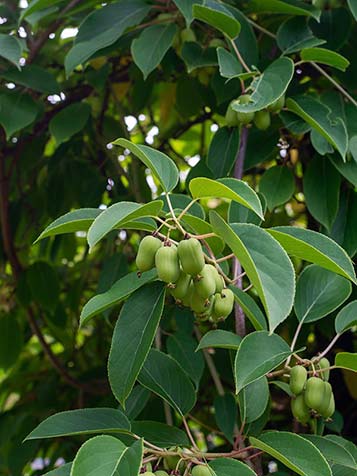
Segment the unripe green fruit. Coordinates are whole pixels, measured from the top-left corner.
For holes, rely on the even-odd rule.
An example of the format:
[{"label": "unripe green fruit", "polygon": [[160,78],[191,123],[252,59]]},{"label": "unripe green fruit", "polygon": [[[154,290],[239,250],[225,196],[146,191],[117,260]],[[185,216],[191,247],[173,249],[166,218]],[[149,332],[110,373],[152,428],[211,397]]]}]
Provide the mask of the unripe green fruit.
[{"label": "unripe green fruit", "polygon": [[[174,470],[179,469],[183,467],[183,463],[180,463],[179,468],[177,468],[177,466],[180,460],[181,459],[179,455],[173,456],[172,455],[164,457],[164,465],[165,469],[172,470]],[[175,451],[179,450],[179,449],[175,447],[173,448],[169,448],[170,451]]]},{"label": "unripe green fruit", "polygon": [[189,28],[184,28],[180,33],[180,35],[182,42],[195,42],[196,40],[196,36],[193,30]]},{"label": "unripe green fruit", "polygon": [[222,290],[222,292],[215,295],[215,298],[213,310],[214,315],[220,318],[225,318],[232,312],[234,304],[234,293],[229,289],[227,288]]},{"label": "unripe green fruit", "polygon": [[283,107],[284,107],[285,103],[285,95],[283,95],[267,107],[268,111],[276,113],[280,112]]},{"label": "unripe green fruit", "polygon": [[172,20],[173,19],[173,15],[170,13],[161,13],[157,16],[157,20],[162,21],[168,20]]},{"label": "unripe green fruit", "polygon": [[232,101],[229,105],[226,111],[225,119],[226,121],[226,125],[229,127],[234,127],[238,125],[239,124],[238,119],[237,112],[232,109],[232,103],[235,101]]},{"label": "unripe green fruit", "polygon": [[178,279],[180,275],[180,269],[177,248],[174,244],[170,246],[163,246],[156,252],[155,259],[155,263],[159,279],[167,283],[175,283]]},{"label": "unripe green fruit", "polygon": [[238,110],[237,114],[238,122],[241,124],[246,125],[252,122],[254,118],[255,114],[254,112],[239,112]]},{"label": "unripe green fruit", "polygon": [[194,290],[191,296],[190,306],[193,312],[197,313],[198,314],[206,314],[211,306],[211,302],[208,298],[204,298],[197,294],[195,287]]},{"label": "unripe green fruit", "polygon": [[215,293],[216,287],[216,283],[214,275],[215,269],[212,265],[206,265],[202,269],[199,274],[196,278],[194,282],[195,291],[200,297],[205,299],[208,298]]},{"label": "unripe green fruit", "polygon": [[[324,357],[319,362],[319,366],[321,370],[325,369],[329,369],[331,365],[328,359]],[[325,371],[320,374],[322,378],[326,381],[328,381],[329,380],[330,370],[326,370],[328,371]]]},{"label": "unripe green fruit", "polygon": [[296,397],[297,398],[292,398],[291,401],[291,408],[293,416],[300,422],[305,424],[309,421],[310,417],[309,409],[305,402],[304,398],[305,397],[301,394]]},{"label": "unripe green fruit", "polygon": [[321,402],[320,406],[314,409],[321,415],[326,414],[327,411],[329,406],[332,393],[332,387],[330,383],[324,381],[324,397]]},{"label": "unripe green fruit", "polygon": [[181,241],[178,246],[178,253],[182,268],[184,272],[191,275],[195,275],[199,274],[205,265],[203,251],[200,242],[194,238],[189,239]]},{"label": "unripe green fruit", "polygon": [[291,369],[290,374],[290,379],[289,383],[291,391],[296,395],[298,395],[302,393],[304,389],[307,379],[307,372],[306,368],[300,365],[296,365]]},{"label": "unripe green fruit", "polygon": [[155,472],[155,476],[169,476],[169,475],[166,471],[160,470]]},{"label": "unripe green fruit", "polygon": [[175,287],[170,290],[171,295],[176,299],[181,300],[186,296],[188,291],[191,280],[191,276],[188,275],[181,270],[180,275],[175,285]]},{"label": "unripe green fruit", "polygon": [[217,38],[211,39],[208,45],[210,47],[215,47],[213,48],[222,47],[224,48],[226,45],[226,44],[223,39]]},{"label": "unripe green fruit", "polygon": [[212,470],[209,466],[205,465],[196,465],[198,466],[194,466],[191,471],[192,476],[211,476],[214,474]]},{"label": "unripe green fruit", "polygon": [[251,96],[248,94],[244,94],[240,96],[239,96],[237,101],[241,104],[248,104],[250,102]]},{"label": "unripe green fruit", "polygon": [[142,476],[155,476],[155,473],[148,471],[143,473],[142,472]]},{"label": "unripe green fruit", "polygon": [[258,129],[262,130],[266,130],[270,127],[271,123],[270,115],[268,111],[262,110],[256,112],[254,118],[254,123]]},{"label": "unripe green fruit", "polygon": [[144,237],[141,241],[139,245],[138,252],[136,258],[136,265],[140,272],[144,272],[149,270],[153,268],[155,264],[155,256],[158,249],[162,247],[162,242],[157,238],[151,235],[149,235]]},{"label": "unripe green fruit", "polygon": [[322,417],[326,419],[331,417],[335,412],[335,401],[334,397],[333,392],[331,392],[329,404],[326,410],[327,411],[321,412]]},{"label": "unripe green fruit", "polygon": [[320,407],[323,401],[325,392],[324,381],[321,379],[316,377],[312,377],[307,380],[306,385],[304,396],[305,402],[308,407],[315,410]]},{"label": "unripe green fruit", "polygon": [[214,279],[215,277],[216,289],[216,293],[220,293],[223,289],[225,285],[225,282],[223,278],[215,268]]}]

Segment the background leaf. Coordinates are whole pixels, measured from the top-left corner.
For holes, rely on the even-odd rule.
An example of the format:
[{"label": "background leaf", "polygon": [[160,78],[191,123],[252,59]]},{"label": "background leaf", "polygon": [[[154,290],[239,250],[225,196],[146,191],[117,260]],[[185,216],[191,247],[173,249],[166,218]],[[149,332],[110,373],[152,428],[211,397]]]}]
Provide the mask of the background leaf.
[{"label": "background leaf", "polygon": [[74,135],[82,130],[86,124],[90,115],[90,106],[87,104],[82,102],[70,105],[63,109],[57,114],[54,117],[49,124],[50,133],[55,137],[57,145],[68,140]]},{"label": "background leaf", "polygon": [[232,39],[238,36],[241,29],[240,24],[223,5],[217,2],[211,0],[207,0],[204,5],[199,5],[195,4],[193,7],[193,14],[194,18],[202,21],[212,26],[220,31]]},{"label": "background leaf", "polygon": [[150,443],[164,448],[168,448],[174,446],[189,446],[189,441],[184,431],[172,426],[155,421],[134,421],[132,424],[132,432],[140,436]]},{"label": "background leaf", "polygon": [[237,335],[232,332],[219,329],[209,331],[202,337],[196,350],[196,351],[201,350],[207,348],[221,348],[237,350],[239,346],[241,341],[241,337]]},{"label": "background leaf", "polygon": [[346,70],[350,63],[347,59],[338,53],[324,48],[309,47],[311,48],[305,48],[301,51],[300,56],[302,60],[307,61],[312,61],[332,66],[342,71]]},{"label": "background leaf", "polygon": [[239,133],[238,128],[231,128],[223,127],[218,130],[214,136],[208,151],[207,164],[211,171],[212,171],[215,178],[224,177],[230,173],[236,159],[239,143]]},{"label": "background leaf", "polygon": [[355,372],[357,372],[357,353],[341,352],[340,352],[336,355],[335,360],[335,366]]},{"label": "background leaf", "polygon": [[224,434],[231,443],[233,443],[233,437],[234,429],[236,425],[238,413],[236,400],[232,394],[227,393],[224,395],[220,395],[215,398],[214,403],[215,419],[218,427]]},{"label": "background leaf", "polygon": [[357,325],[357,300],[356,300],[349,303],[340,310],[335,319],[335,327],[336,333],[342,333],[351,328]]},{"label": "background leaf", "polygon": [[267,202],[268,209],[271,211],[277,206],[285,203],[290,200],[295,190],[295,184],[293,172],[289,168],[282,166],[275,166],[268,169],[263,175],[259,184],[259,190],[264,196]]}]

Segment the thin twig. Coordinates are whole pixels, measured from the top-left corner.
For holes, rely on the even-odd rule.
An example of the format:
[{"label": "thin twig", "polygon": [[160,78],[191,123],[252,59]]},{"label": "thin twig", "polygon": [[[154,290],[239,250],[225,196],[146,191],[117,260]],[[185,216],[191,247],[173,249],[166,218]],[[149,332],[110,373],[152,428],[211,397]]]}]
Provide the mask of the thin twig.
[{"label": "thin twig", "polygon": [[[213,360],[207,349],[204,349],[203,352],[207,365],[219,395],[222,396],[225,394],[224,388],[221,381],[219,374],[216,368]],[[198,340],[199,341],[200,341],[202,336],[201,335],[199,330],[196,326],[195,329],[195,333]]]},{"label": "thin twig", "polygon": [[193,448],[197,449],[198,451],[198,447],[194,439],[190,429],[187,421],[185,417],[183,416],[182,418],[185,429],[188,436],[192,444]]}]

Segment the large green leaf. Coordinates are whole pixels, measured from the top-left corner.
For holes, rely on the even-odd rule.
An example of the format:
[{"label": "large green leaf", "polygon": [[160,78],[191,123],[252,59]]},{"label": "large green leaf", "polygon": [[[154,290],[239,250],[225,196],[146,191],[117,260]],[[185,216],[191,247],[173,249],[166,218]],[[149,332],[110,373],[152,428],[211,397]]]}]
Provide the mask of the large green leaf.
[{"label": "large green leaf", "polygon": [[142,205],[135,202],[119,202],[112,205],[105,210],[96,218],[88,230],[87,239],[89,245],[91,249],[105,236],[112,230],[125,226],[126,223],[139,218],[146,217],[156,217],[160,212],[164,203],[160,200],[156,200]]},{"label": "large green leaf", "polygon": [[145,407],[150,397],[150,393],[149,390],[137,384],[133,389],[126,401],[126,405],[125,410],[120,407],[130,421],[131,421],[138,417]]},{"label": "large green leaf", "polygon": [[267,202],[267,206],[271,212],[276,206],[286,203],[292,196],[295,190],[295,184],[294,175],[289,168],[282,166],[275,166],[270,168],[263,174],[259,183],[259,190],[264,196]]},{"label": "large green leaf", "polygon": [[68,140],[74,135],[82,130],[85,126],[89,118],[91,109],[89,105],[83,102],[79,102],[70,105],[63,109],[52,118],[49,124],[49,130],[54,137],[57,144],[59,144]]},{"label": "large green leaf", "polygon": [[294,15],[311,16],[318,19],[321,13],[321,11],[315,7],[303,1],[299,0],[252,0],[249,5],[250,9],[255,12],[272,13]]},{"label": "large green leaf", "polygon": [[302,60],[307,61],[312,61],[332,66],[344,72],[351,63],[344,57],[338,53],[324,48],[311,47],[309,48],[305,48],[301,51],[300,56]]},{"label": "large green leaf", "polygon": [[185,432],[173,426],[154,421],[140,421],[142,420],[132,422],[132,432],[137,435],[143,438],[147,441],[162,448],[166,448],[174,446],[189,446],[189,441]]},{"label": "large green leaf", "polygon": [[356,0],[347,0],[348,5],[356,21],[357,21],[357,4]]},{"label": "large green leaf", "polygon": [[334,273],[316,265],[311,265],[306,267],[300,275],[297,282],[295,303],[294,307],[296,315],[299,321],[303,321],[304,323],[313,322],[320,319],[333,311],[338,307],[348,298],[351,293],[351,283],[344,278]]},{"label": "large green leaf", "polygon": [[49,417],[38,425],[26,438],[26,440],[50,438],[73,435],[103,433],[126,433],[130,432],[130,422],[120,410],[109,408],[95,408],[91,409],[84,409],[61,412],[53,415]]},{"label": "large green leaf", "polygon": [[356,277],[353,264],[344,249],[331,239],[325,235],[314,231],[298,227],[280,226],[266,230],[281,244],[288,254],[318,265],[351,280],[352,282],[356,282]]},{"label": "large green leaf", "polygon": [[176,360],[184,371],[191,379],[195,384],[197,389],[205,367],[203,356],[199,353],[195,352],[197,346],[197,342],[191,335],[178,332],[168,337],[166,344],[168,353]]},{"label": "large green leaf", "polygon": [[189,26],[193,20],[193,15],[192,8],[194,4],[202,4],[203,0],[174,0],[174,2],[185,18],[187,26]]},{"label": "large green leaf", "polygon": [[265,108],[281,97],[286,91],[294,73],[294,65],[291,59],[286,57],[281,57],[270,64],[264,72],[253,80],[252,85],[253,91],[250,102],[246,104],[241,104],[237,101],[232,103],[232,108],[237,111],[244,112],[255,112]]},{"label": "large green leaf", "polygon": [[119,476],[123,475],[128,476],[139,476],[141,469],[144,450],[143,439],[135,441],[125,452],[118,465],[116,470],[115,475]]},{"label": "large green leaf", "polygon": [[280,432],[276,431],[270,431],[260,435],[259,439],[251,437],[250,441],[253,446],[267,453],[277,459],[300,476],[332,476],[331,470],[326,460],[319,450],[309,441],[298,435],[284,431]]},{"label": "large green leaf", "polygon": [[215,48],[210,47],[204,48],[198,43],[190,41],[191,42],[184,42],[181,51],[181,55],[186,65],[188,73],[190,73],[196,69],[206,67],[213,66],[217,66],[217,59],[216,52]]},{"label": "large green leaf", "polygon": [[115,327],[109,356],[108,367],[108,372],[110,384],[113,392],[118,401],[125,407],[125,402],[133,387],[136,379],[145,361],[153,341],[161,316],[163,309],[165,294],[165,289],[162,283],[156,282],[145,286],[134,292],[122,308],[119,318]]},{"label": "large green leaf", "polygon": [[211,212],[210,218],[214,231],[224,239],[242,265],[250,281],[255,288],[263,304],[268,320],[270,332],[273,332],[276,327],[287,318],[290,313],[293,304],[295,291],[295,276],[292,264],[285,251],[276,240],[264,230],[252,224],[236,224],[228,225],[216,212]]},{"label": "large green leaf", "polygon": [[97,476],[111,476],[118,475],[118,467],[124,455],[128,449],[120,440],[111,436],[101,435],[90,439],[83,444],[79,450],[73,462],[71,472],[71,476],[81,476],[93,474]]},{"label": "large green leaf", "polygon": [[219,329],[209,331],[202,337],[196,350],[196,351],[208,348],[221,348],[228,349],[237,350],[241,342],[241,337],[232,332]]},{"label": "large green leaf", "polygon": [[50,94],[59,93],[60,89],[59,85],[52,74],[47,70],[41,67],[34,65],[28,65],[20,71],[14,68],[10,69],[2,74],[2,78],[3,78],[16,84],[22,85],[39,92],[44,93]]},{"label": "large green leaf", "polygon": [[315,129],[336,149],[345,161],[345,158],[348,146],[348,139],[346,127],[343,121],[340,117],[336,117],[328,106],[309,96],[299,96],[301,97],[288,98],[286,102],[286,107],[299,116]]},{"label": "large green leaf", "polygon": [[214,403],[215,419],[218,427],[224,434],[231,443],[233,443],[233,435],[235,427],[237,423],[237,418],[238,414],[237,407],[237,403],[234,397],[231,393],[227,393],[223,395],[219,395],[215,398]]},{"label": "large green leaf", "polygon": [[301,435],[307,439],[317,447],[332,467],[334,464],[338,464],[344,466],[346,471],[348,471],[347,467],[348,468],[353,471],[353,470],[357,470],[357,466],[356,462],[353,457],[349,451],[339,444],[335,442],[321,436],[315,435]]},{"label": "large green leaf", "polygon": [[76,210],[68,213],[58,218],[49,225],[45,229],[36,240],[34,243],[36,243],[42,239],[47,237],[52,236],[80,231],[87,231],[93,222],[103,210],[95,208],[84,208],[82,209]]},{"label": "large green leaf", "polygon": [[230,79],[234,78],[241,74],[243,70],[241,65],[237,58],[231,53],[224,48],[220,46],[217,50],[217,54],[219,66],[220,73],[222,77]]},{"label": "large green leaf", "polygon": [[335,360],[335,366],[349,370],[352,370],[353,372],[357,372],[357,353],[341,352],[340,352],[336,355]]},{"label": "large green leaf", "polygon": [[19,40],[15,36],[11,36],[7,34],[2,34],[1,32],[0,37],[0,56],[6,59],[12,63],[19,69],[19,61],[22,54],[22,46]]},{"label": "large green leaf", "polygon": [[277,32],[277,42],[279,47],[283,52],[285,54],[289,54],[300,51],[301,49],[320,45],[326,42],[325,40],[315,37],[309,27],[305,18],[297,16],[290,18],[281,24]]},{"label": "large green leaf", "polygon": [[134,40],[131,45],[131,51],[133,59],[136,64],[143,73],[145,79],[160,64],[166,53],[171,46],[177,30],[176,25],[171,23],[165,24],[153,25],[143,30],[139,37]]},{"label": "large green leaf", "polygon": [[229,286],[235,295],[235,299],[243,310],[255,329],[256,330],[267,330],[267,324],[266,319],[261,310],[252,297],[234,285]]},{"label": "large green leaf", "polygon": [[289,346],[283,339],[276,334],[270,334],[266,331],[256,331],[246,336],[242,341],[238,349],[235,361],[235,372],[236,392],[238,393],[248,385],[256,381],[280,365],[284,360],[288,358],[291,353]]},{"label": "large green leaf", "polygon": [[37,104],[28,94],[13,92],[0,95],[0,123],[5,130],[7,138],[8,139],[16,132],[28,126],[34,122],[39,111],[39,108]]},{"label": "large green leaf", "polygon": [[303,179],[303,188],[307,207],[313,217],[325,226],[329,230],[330,230],[338,211],[340,188],[340,176],[336,172],[330,161],[320,156],[316,156],[308,166]]},{"label": "large green leaf", "polygon": [[196,4],[193,7],[193,17],[206,23],[212,26],[220,31],[232,39],[238,36],[240,31],[241,27],[239,22],[224,5],[214,1],[210,0],[206,0],[204,5],[200,5]]},{"label": "large green leaf", "polygon": [[183,415],[190,411],[194,405],[196,400],[196,396],[194,388],[190,380],[175,360],[161,351],[152,349],[149,354],[140,373],[138,378],[141,384],[161,397],[166,401],[177,411]]},{"label": "large green leaf", "polygon": [[113,142],[113,144],[121,146],[128,149],[148,167],[159,182],[165,192],[170,192],[177,185],[179,177],[179,172],[175,164],[167,155],[148,146],[134,144],[126,139],[120,138]]},{"label": "large green leaf", "polygon": [[248,466],[242,462],[234,459],[226,458],[219,458],[210,462],[209,466],[214,470],[215,476],[231,476],[235,475],[244,476],[256,476],[256,473]]},{"label": "large green leaf", "polygon": [[212,171],[215,178],[224,177],[230,173],[235,162],[239,145],[239,132],[238,128],[231,128],[223,127],[218,130],[211,141],[207,157],[207,164],[211,171]]},{"label": "large green leaf", "polygon": [[231,178],[224,178],[216,180],[200,177],[190,180],[189,187],[190,191],[193,198],[198,198],[217,197],[235,201],[254,211],[260,218],[264,219],[261,204],[259,198],[252,188],[245,182]]},{"label": "large green leaf", "polygon": [[264,412],[267,406],[269,399],[269,387],[267,378],[264,376],[246,386],[239,394],[239,401],[241,420],[247,422],[245,423],[250,423],[257,420]]},{"label": "large green leaf", "polygon": [[146,284],[157,278],[156,270],[152,270],[143,273],[139,278],[136,271],[130,273],[116,281],[106,292],[99,294],[90,299],[85,305],[82,310],[80,318],[80,325],[82,326],[89,321],[92,317],[117,304],[128,297],[132,293]]},{"label": "large green leaf", "polygon": [[32,0],[29,4],[27,8],[22,11],[19,22],[23,21],[22,20],[30,15],[54,5],[61,3],[62,0]]},{"label": "large green leaf", "polygon": [[338,171],[351,183],[357,188],[357,158],[352,157],[344,163],[336,154],[328,157]]},{"label": "large green leaf", "polygon": [[337,333],[342,333],[348,330],[357,325],[357,300],[354,300],[342,308],[337,315],[335,319],[335,329]]},{"label": "large green leaf", "polygon": [[72,72],[75,67],[86,62],[93,54],[102,49],[111,45],[120,38],[127,28],[134,26],[141,22],[150,10],[150,6],[144,0],[122,0],[111,4],[105,4],[101,9],[94,9],[85,19],[80,26],[74,45],[65,58],[65,67],[67,76]]}]

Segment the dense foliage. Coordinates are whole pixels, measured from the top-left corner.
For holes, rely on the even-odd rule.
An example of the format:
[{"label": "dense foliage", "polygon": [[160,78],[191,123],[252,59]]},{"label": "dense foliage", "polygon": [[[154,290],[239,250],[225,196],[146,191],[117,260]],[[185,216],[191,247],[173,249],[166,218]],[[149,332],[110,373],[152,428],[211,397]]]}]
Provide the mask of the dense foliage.
[{"label": "dense foliage", "polygon": [[357,476],[357,408],[356,277],[353,262],[357,249],[357,57],[355,53],[357,6],[356,0],[122,0],[103,2],[95,0],[0,1],[0,218],[1,222],[0,397],[0,475],[95,476],[137,476],[141,471],[199,476],[267,475]]}]

